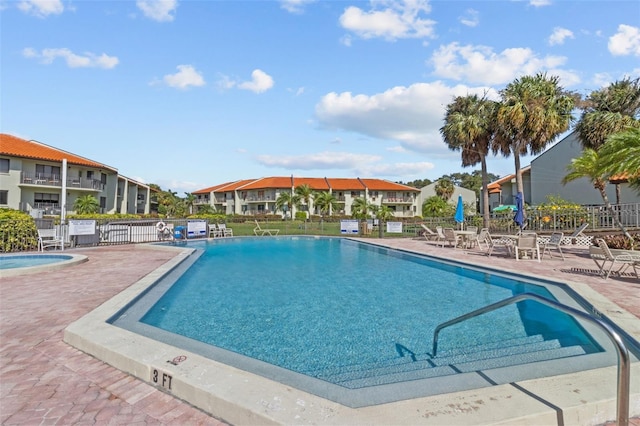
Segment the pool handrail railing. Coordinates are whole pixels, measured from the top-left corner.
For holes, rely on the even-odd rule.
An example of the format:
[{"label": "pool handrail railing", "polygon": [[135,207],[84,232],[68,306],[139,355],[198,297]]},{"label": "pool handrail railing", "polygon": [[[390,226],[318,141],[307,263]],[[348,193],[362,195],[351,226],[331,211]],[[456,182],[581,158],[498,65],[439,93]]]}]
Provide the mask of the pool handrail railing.
[{"label": "pool handrail railing", "polygon": [[601,327],[616,347],[618,361],[617,378],[617,405],[616,424],[619,426],[628,426],[629,422],[630,376],[630,359],[628,350],[623,340],[617,332],[609,325],[598,318],[576,309],[538,295],[531,293],[521,293],[459,316],[438,325],[434,330],[432,348],[432,358],[436,357],[438,342],[438,336],[440,331],[445,328],[463,321],[517,302],[528,299],[534,300],[570,315],[579,317]]}]

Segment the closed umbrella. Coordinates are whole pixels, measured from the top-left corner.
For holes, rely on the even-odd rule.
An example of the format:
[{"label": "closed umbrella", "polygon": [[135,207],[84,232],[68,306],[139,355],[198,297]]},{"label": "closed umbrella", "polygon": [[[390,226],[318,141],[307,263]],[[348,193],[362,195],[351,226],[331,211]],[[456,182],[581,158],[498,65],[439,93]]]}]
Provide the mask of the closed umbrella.
[{"label": "closed umbrella", "polygon": [[516,207],[516,211],[514,217],[514,222],[519,226],[521,230],[524,229],[525,219],[524,211],[523,194],[519,191],[515,198]]},{"label": "closed umbrella", "polygon": [[459,195],[455,214],[454,219],[456,222],[461,224],[461,228],[463,227],[462,223],[464,222],[464,209],[462,197],[463,196]]}]

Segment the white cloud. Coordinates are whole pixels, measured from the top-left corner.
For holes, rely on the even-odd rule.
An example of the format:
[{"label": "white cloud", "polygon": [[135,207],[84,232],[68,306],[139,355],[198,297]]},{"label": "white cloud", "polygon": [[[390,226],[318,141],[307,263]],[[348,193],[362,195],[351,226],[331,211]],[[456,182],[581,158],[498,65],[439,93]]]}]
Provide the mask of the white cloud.
[{"label": "white cloud", "polygon": [[255,93],[262,93],[272,88],[274,84],[273,78],[260,69],[255,69],[251,75],[253,80],[245,82],[239,83],[238,82],[237,87],[241,89],[253,91]]},{"label": "white cloud", "polygon": [[60,58],[64,59],[70,68],[87,68],[91,67],[96,68],[111,69],[115,67],[119,62],[118,58],[104,54],[98,55],[88,52],[86,52],[82,55],[75,54],[70,50],[66,48],[51,48],[43,49],[39,54],[34,48],[25,48],[22,55],[27,58],[33,58],[38,59],[45,64],[51,64],[56,58]]},{"label": "white cloud", "polygon": [[166,75],[163,78],[164,83],[168,86],[180,89],[186,89],[192,86],[197,87],[204,86],[206,83],[201,74],[190,65],[177,65],[178,73]]},{"label": "white cloud", "polygon": [[608,49],[615,56],[625,56],[627,55],[640,56],[640,28],[628,25],[621,24],[618,28],[618,32],[609,38]]},{"label": "white cloud", "polygon": [[178,5],[177,0],[137,0],[136,5],[143,13],[148,18],[160,22],[170,22],[174,20],[174,15]]},{"label": "white cloud", "polygon": [[561,27],[555,27],[551,35],[548,40],[549,45],[560,45],[564,43],[565,39],[569,38],[573,39],[574,35],[572,31]]},{"label": "white cloud", "polygon": [[537,7],[549,6],[552,3],[551,0],[530,0],[529,4],[532,6]]},{"label": "white cloud", "polygon": [[18,3],[17,7],[25,13],[33,15],[39,17],[43,18],[52,15],[61,14],[64,10],[64,6],[61,0],[23,0]]},{"label": "white cloud", "polygon": [[317,0],[280,0],[281,8],[291,13],[299,14],[304,12],[304,8],[308,5],[316,1]]},{"label": "white cloud", "polygon": [[529,48],[512,48],[506,49],[499,53],[495,53],[490,47],[469,45],[462,46],[455,42],[440,47],[432,56],[430,60],[434,67],[433,75],[455,80],[465,80],[471,83],[493,85],[506,84],[519,76],[557,68],[566,62],[567,57],[550,55],[540,58]]},{"label": "white cloud", "polygon": [[316,106],[315,114],[320,126],[327,129],[339,129],[360,134],[377,139],[398,141],[404,149],[409,151],[434,154],[434,150],[446,151],[439,132],[444,117],[445,107],[457,96],[472,94],[483,95],[486,91],[491,99],[498,99],[497,91],[487,87],[471,87],[460,85],[451,88],[440,82],[417,83],[407,87],[394,87],[382,93],[371,95],[354,95],[350,92],[338,93],[330,93],[324,96]]},{"label": "white cloud", "polygon": [[354,6],[347,7],[340,18],[340,24],[346,29],[365,39],[380,37],[389,40],[394,40],[402,38],[414,38],[433,37],[435,21],[422,18],[421,15],[430,13],[431,8],[427,0],[409,0],[393,1],[381,0],[371,2],[372,10],[366,11]]},{"label": "white cloud", "polygon": [[462,24],[471,27],[476,27],[479,23],[479,13],[477,10],[471,9],[467,9],[464,16],[461,16],[459,19]]}]

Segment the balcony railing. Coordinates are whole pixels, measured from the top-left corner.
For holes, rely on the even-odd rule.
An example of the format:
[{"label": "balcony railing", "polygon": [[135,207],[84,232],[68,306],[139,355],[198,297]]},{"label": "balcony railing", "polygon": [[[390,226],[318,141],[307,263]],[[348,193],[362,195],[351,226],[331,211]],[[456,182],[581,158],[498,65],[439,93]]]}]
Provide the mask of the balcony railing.
[{"label": "balcony railing", "polygon": [[382,203],[385,204],[412,204],[414,201],[414,199],[409,197],[383,197],[382,199]]},{"label": "balcony railing", "polygon": [[[51,187],[62,187],[61,177],[59,175],[55,175],[35,173],[29,173],[23,172],[21,174],[20,183],[24,185],[46,186]],[[68,188],[89,189],[98,191],[102,191],[104,189],[104,185],[100,180],[76,177],[67,177],[66,183]]]}]

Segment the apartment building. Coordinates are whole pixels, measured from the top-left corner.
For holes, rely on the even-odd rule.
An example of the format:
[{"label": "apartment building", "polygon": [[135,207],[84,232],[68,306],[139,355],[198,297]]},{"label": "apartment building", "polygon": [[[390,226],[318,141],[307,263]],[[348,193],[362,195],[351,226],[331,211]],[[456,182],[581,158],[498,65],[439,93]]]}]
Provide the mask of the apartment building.
[{"label": "apartment building", "polygon": [[149,186],[128,178],[119,174],[116,168],[35,141],[22,139],[8,134],[0,134],[0,206],[30,213],[35,216],[42,214],[52,214],[57,215],[73,213],[73,207],[76,199],[86,195],[92,195],[99,201],[101,213],[146,214],[150,213],[151,191]]}]

